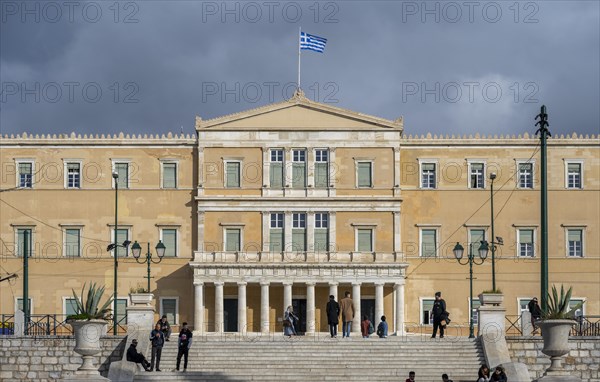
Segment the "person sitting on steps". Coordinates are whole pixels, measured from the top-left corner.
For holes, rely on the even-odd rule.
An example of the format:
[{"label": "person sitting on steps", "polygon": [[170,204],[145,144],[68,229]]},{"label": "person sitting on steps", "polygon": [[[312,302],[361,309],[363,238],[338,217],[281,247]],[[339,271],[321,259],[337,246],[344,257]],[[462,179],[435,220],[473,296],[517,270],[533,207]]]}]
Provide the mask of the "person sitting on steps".
[{"label": "person sitting on steps", "polygon": [[136,348],[138,343],[137,339],[133,339],[130,346],[127,351],[126,356],[127,361],[136,363],[137,364],[141,364],[145,370],[149,372],[152,371],[150,364],[141,353],[138,352]]}]

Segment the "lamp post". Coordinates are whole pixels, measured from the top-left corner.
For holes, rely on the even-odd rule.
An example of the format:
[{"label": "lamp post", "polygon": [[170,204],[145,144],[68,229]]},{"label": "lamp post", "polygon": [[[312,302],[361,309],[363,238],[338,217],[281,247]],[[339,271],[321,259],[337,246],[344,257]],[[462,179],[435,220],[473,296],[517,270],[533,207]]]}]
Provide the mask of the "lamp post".
[{"label": "lamp post", "polygon": [[151,263],[157,264],[161,262],[165,253],[166,247],[160,240],[159,241],[155,248],[158,256],[158,261],[153,260],[152,254],[150,250],[150,243],[147,243],[147,252],[145,258],[140,259],[141,251],[141,247],[136,240],[132,246],[132,252],[133,256],[137,262],[141,264],[145,262],[147,263],[147,292],[150,292],[151,267]]},{"label": "lamp post", "polygon": [[472,244],[469,244],[469,251],[467,261],[465,262],[462,261],[464,249],[458,241],[453,250],[454,255],[457,260],[459,264],[464,265],[469,264],[470,293],[470,312],[469,310],[470,317],[469,334],[469,338],[475,338],[474,334],[473,309],[473,264],[479,265],[483,264],[487,256],[488,250],[489,248],[487,242],[481,240],[481,244],[478,250],[480,261],[476,260],[472,250]]},{"label": "lamp post", "polygon": [[[503,245],[503,241],[501,237],[494,236],[494,196],[493,185],[496,178],[496,173],[490,173],[490,194],[491,216],[491,244],[490,248],[491,250],[492,272],[492,290],[496,292],[495,265],[495,255],[496,245]],[[493,242],[495,238],[496,242]]]}]

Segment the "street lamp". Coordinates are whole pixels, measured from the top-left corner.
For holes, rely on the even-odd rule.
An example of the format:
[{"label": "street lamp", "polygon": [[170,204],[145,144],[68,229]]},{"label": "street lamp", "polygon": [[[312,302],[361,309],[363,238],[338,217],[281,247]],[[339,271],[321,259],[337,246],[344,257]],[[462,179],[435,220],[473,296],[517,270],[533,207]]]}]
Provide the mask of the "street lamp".
[{"label": "street lamp", "polygon": [[115,190],[115,215],[114,234],[113,245],[111,249],[109,244],[108,252],[109,251],[114,248],[114,276],[113,313],[113,335],[117,336],[117,329],[118,325],[117,320],[117,305],[118,287],[117,283],[118,267],[118,258],[117,251],[118,247],[117,240],[118,218],[117,220],[118,212],[118,180],[119,176],[117,171],[115,171],[111,174],[114,180]]},{"label": "street lamp", "polygon": [[151,264],[152,263],[157,264],[161,262],[165,254],[166,246],[159,239],[159,241],[155,248],[158,256],[158,261],[153,260],[152,254],[150,250],[150,243],[147,243],[147,252],[145,258],[140,259],[141,251],[141,247],[136,240],[132,246],[132,252],[133,256],[137,262],[141,264],[145,262],[147,263],[147,292],[150,293]]},{"label": "street lamp", "polygon": [[[490,173],[490,182],[491,180],[490,189],[491,221],[491,239],[492,237],[491,246],[491,251],[492,273],[492,290],[496,292],[495,269],[495,255],[496,245],[503,245],[503,239],[500,237],[494,237],[494,196],[493,185],[496,178],[496,173]],[[496,242],[493,240],[496,239]]]},{"label": "street lamp", "polygon": [[470,315],[469,338],[474,338],[474,334],[473,309],[473,262],[477,265],[483,264],[487,256],[489,248],[487,242],[481,240],[481,244],[478,250],[480,261],[476,261],[472,248],[472,244],[469,245],[469,252],[468,257],[465,262],[462,261],[464,249],[458,241],[453,250],[454,255],[457,260],[459,264],[464,265],[469,264],[470,293],[470,309],[469,313]]}]

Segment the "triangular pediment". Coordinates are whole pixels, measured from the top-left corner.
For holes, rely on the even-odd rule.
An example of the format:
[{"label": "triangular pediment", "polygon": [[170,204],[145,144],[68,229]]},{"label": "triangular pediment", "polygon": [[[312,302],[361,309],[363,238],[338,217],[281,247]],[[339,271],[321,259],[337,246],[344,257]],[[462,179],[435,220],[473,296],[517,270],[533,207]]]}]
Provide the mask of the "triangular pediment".
[{"label": "triangular pediment", "polygon": [[301,95],[297,95],[289,100],[205,121],[198,117],[196,118],[196,130],[210,129],[215,130],[278,130],[381,130],[396,129],[402,131],[403,125],[401,117],[394,121],[363,114],[321,103],[311,101]]}]

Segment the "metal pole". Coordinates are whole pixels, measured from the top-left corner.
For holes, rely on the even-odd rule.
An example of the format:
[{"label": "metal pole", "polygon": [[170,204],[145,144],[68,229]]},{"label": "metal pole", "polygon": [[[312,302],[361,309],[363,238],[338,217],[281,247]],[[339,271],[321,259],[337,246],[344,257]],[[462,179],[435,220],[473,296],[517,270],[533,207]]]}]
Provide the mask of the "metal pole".
[{"label": "metal pole", "polygon": [[470,278],[470,313],[469,311],[470,316],[469,337],[470,338],[475,338],[474,335],[473,309],[473,261],[472,244],[470,244],[469,247],[469,256]]},{"label": "metal pole", "polygon": [[23,246],[23,274],[24,272],[23,281],[23,301],[24,323],[24,334],[28,336],[28,330],[30,314],[30,310],[28,292],[28,268],[29,246],[29,230],[24,228],[23,233],[23,237],[24,241]]},{"label": "metal pole", "polygon": [[540,126],[538,130],[540,134],[541,146],[541,297],[541,307],[544,312],[547,308],[548,282],[548,213],[547,190],[547,136],[551,135],[548,129],[549,124],[547,120],[548,116],[545,105],[541,105],[540,114],[535,117],[541,119],[535,124]]},{"label": "metal pole", "polygon": [[146,256],[147,264],[147,292],[150,293],[150,288],[151,268],[151,259],[150,244],[148,241],[147,248],[147,252]]},{"label": "metal pole", "polygon": [[115,184],[115,213],[114,236],[114,287],[113,314],[113,335],[117,336],[117,330],[118,326],[117,317],[118,312],[117,305],[118,288],[117,287],[118,265],[118,253],[117,238],[118,220],[117,216],[118,212],[118,173],[114,173],[113,177]]},{"label": "metal pole", "polygon": [[[496,247],[494,243],[495,238],[494,233],[494,202],[493,204],[494,199],[493,184],[495,176],[491,176],[491,187],[490,185],[491,194],[490,199],[491,203],[491,241],[490,239],[491,247],[491,251],[492,273],[492,291],[496,291],[495,268],[495,249]],[[494,175],[496,174],[491,174]]]},{"label": "metal pole", "polygon": [[298,91],[301,89],[300,85],[301,73],[300,75],[301,61],[301,27],[299,27],[298,44],[298,80],[297,89]]}]

